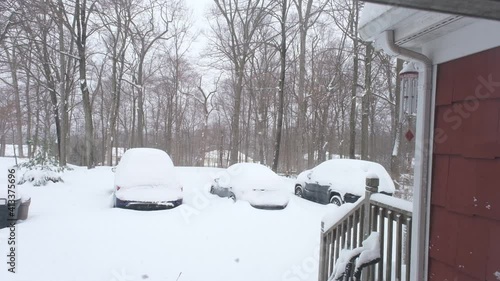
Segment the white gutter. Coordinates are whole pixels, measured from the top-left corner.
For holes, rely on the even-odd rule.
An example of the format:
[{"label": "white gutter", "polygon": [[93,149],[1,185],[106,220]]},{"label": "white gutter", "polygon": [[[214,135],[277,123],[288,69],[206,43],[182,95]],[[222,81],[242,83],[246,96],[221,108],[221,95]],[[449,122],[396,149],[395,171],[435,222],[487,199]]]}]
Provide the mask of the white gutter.
[{"label": "white gutter", "polygon": [[380,34],[386,38],[381,38],[379,42],[385,50],[393,53],[404,59],[418,62],[424,65],[423,72],[423,78],[419,82],[419,89],[422,89],[418,99],[416,130],[416,139],[414,177],[413,212],[411,256],[411,280],[417,281],[427,280],[428,274],[428,243],[430,203],[430,182],[432,160],[431,156],[432,146],[432,138],[431,129],[433,128],[432,119],[432,61],[426,56],[420,53],[407,49],[395,44],[393,29]]}]

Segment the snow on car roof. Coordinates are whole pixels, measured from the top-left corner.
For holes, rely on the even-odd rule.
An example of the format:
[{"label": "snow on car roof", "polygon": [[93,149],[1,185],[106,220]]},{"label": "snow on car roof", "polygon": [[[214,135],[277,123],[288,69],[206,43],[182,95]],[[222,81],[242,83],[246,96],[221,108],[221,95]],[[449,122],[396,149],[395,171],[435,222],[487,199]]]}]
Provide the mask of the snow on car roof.
[{"label": "snow on car roof", "polygon": [[122,187],[128,187],[148,185],[167,185],[176,181],[173,162],[167,153],[159,149],[147,148],[134,148],[128,150],[125,152],[116,168],[115,177],[115,185]]},{"label": "snow on car roof", "polygon": [[281,179],[279,176],[266,166],[256,163],[237,163],[228,167],[225,175],[221,175],[219,182],[220,186],[237,188],[240,189],[248,189],[259,188],[274,185]]},{"label": "snow on car roof", "polygon": [[359,195],[363,195],[365,191],[366,178],[375,175],[377,175],[379,179],[379,192],[384,191],[392,194],[395,190],[394,184],[391,178],[383,166],[377,163],[368,161],[351,159],[332,159],[322,163],[313,169],[312,177],[311,179],[321,184],[332,185],[334,190],[351,193]]}]

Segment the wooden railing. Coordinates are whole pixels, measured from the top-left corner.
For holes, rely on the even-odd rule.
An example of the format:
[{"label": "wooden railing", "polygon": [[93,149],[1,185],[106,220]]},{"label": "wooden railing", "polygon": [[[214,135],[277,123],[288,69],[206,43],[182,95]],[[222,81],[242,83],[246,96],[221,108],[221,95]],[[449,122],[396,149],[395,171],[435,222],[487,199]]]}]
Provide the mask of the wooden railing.
[{"label": "wooden railing", "polygon": [[[411,253],[411,247],[412,203],[404,200],[377,193],[378,187],[378,178],[367,179],[365,196],[352,205],[343,205],[338,209],[342,217],[336,221],[323,221],[320,240],[319,281],[334,280],[332,275],[342,249],[354,249],[361,246],[363,240],[367,238],[372,232],[379,232],[380,241],[380,261],[375,264],[365,267],[362,271],[361,280],[365,281],[369,280],[388,281],[394,280],[401,281],[409,281]],[[345,276],[340,280],[358,280],[351,276]],[[352,269],[348,274],[354,273]]]}]

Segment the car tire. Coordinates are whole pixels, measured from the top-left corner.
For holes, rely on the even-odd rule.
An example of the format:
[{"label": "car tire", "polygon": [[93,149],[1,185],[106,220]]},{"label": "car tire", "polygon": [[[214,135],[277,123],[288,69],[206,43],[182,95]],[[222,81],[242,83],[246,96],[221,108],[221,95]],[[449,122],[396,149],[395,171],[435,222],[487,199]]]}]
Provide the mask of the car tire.
[{"label": "car tire", "polygon": [[296,186],[295,193],[296,196],[300,198],[303,198],[303,192],[301,187],[300,186]]},{"label": "car tire", "polygon": [[236,197],[234,193],[231,192],[228,197],[229,198],[233,200],[234,201],[236,201]]},{"label": "car tire", "polygon": [[342,198],[338,195],[332,195],[330,198],[329,203],[332,204],[339,206],[343,205],[342,204]]}]

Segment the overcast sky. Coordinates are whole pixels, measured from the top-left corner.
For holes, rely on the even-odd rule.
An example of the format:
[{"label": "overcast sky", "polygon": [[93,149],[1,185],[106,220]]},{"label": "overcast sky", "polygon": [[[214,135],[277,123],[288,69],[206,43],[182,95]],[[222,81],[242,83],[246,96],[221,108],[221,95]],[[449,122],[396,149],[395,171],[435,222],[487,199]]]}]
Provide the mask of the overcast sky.
[{"label": "overcast sky", "polygon": [[[194,25],[195,29],[197,30],[192,32],[200,32],[195,42],[191,46],[189,54],[195,60],[191,62],[198,65],[198,71],[203,74],[203,84],[207,87],[213,87],[212,81],[218,77],[219,73],[212,69],[208,69],[202,65],[206,64],[208,58],[201,57],[202,52],[206,49],[207,45],[207,39],[205,35],[209,33],[210,29],[207,20],[207,14],[210,8],[210,7],[214,5],[214,0],[185,0],[188,8],[192,10]],[[203,58],[205,63],[202,63],[201,58]]]},{"label": "overcast sky", "polygon": [[[188,8],[192,10],[195,29],[200,32],[208,29],[207,17],[206,16],[208,10],[210,6],[214,3],[213,0],[185,0]],[[191,52],[193,56],[194,56],[206,46],[206,39],[202,32],[198,37],[195,43],[193,43]]]}]

